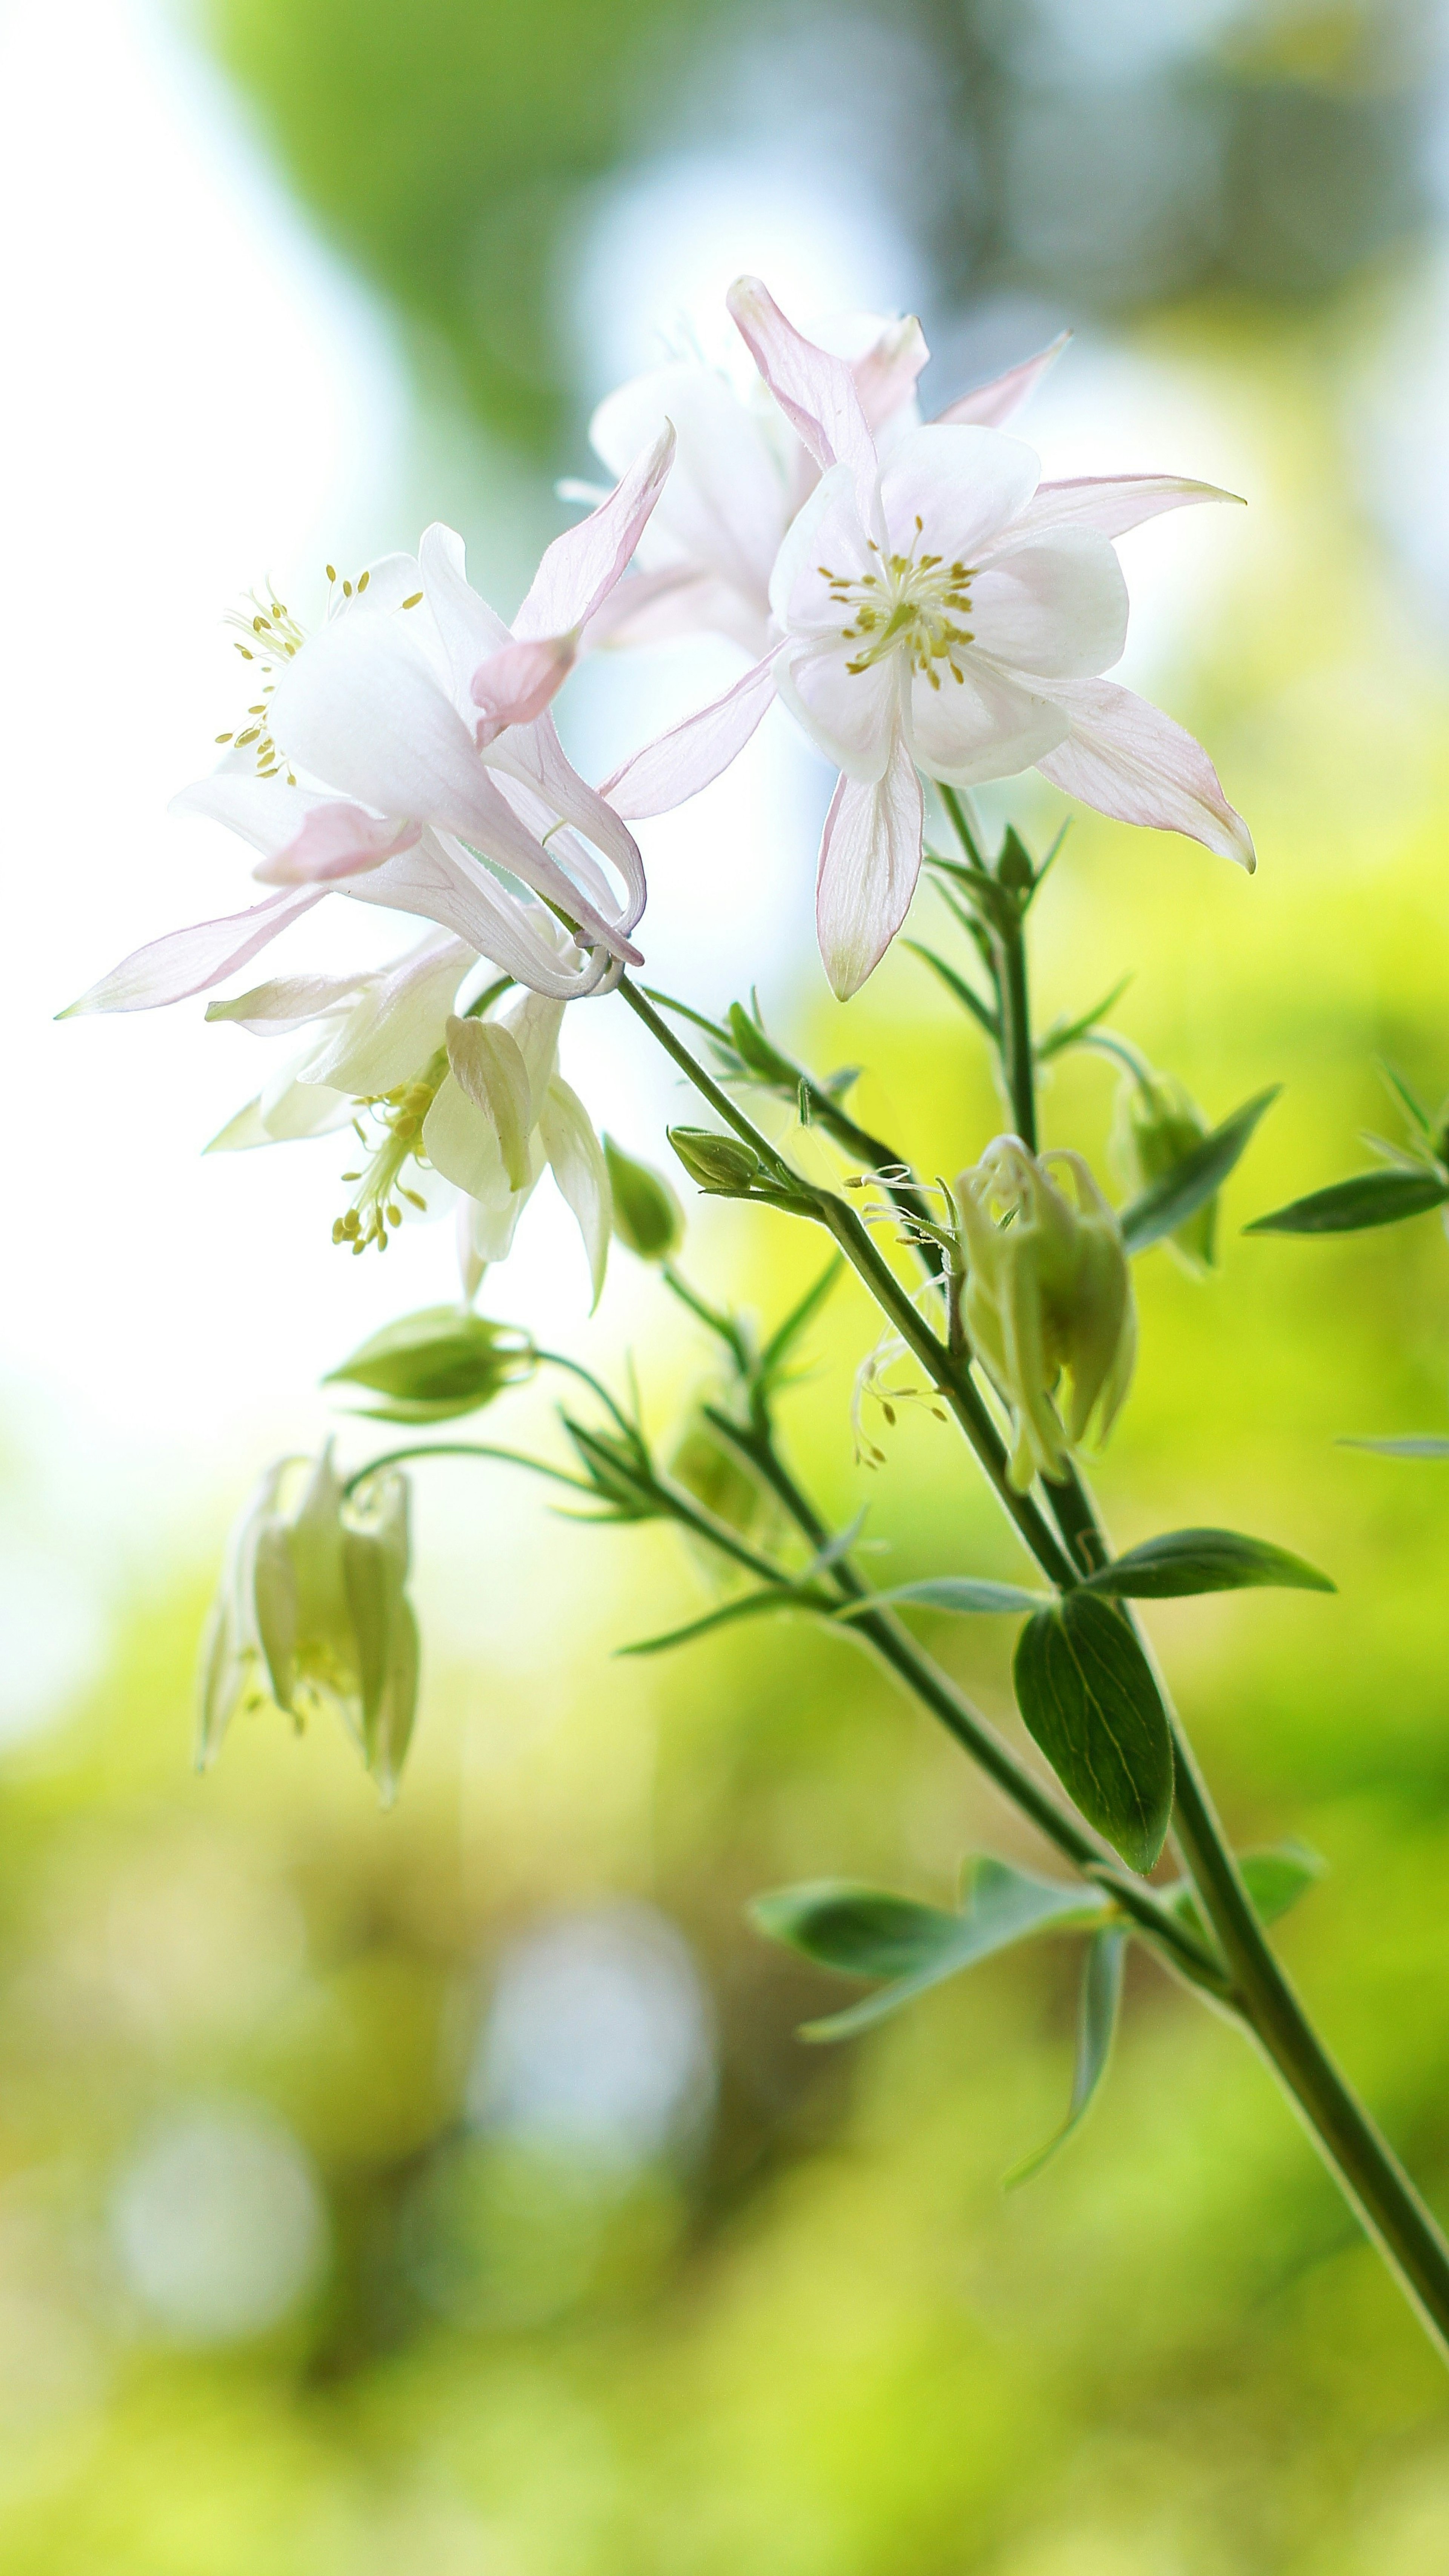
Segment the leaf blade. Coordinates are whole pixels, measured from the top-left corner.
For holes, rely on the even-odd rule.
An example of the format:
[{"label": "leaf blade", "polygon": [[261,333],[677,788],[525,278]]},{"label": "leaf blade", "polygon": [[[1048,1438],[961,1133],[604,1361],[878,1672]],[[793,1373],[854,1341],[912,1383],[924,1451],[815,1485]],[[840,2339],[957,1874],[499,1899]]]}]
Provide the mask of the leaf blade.
[{"label": "leaf blade", "polygon": [[842,1620],[850,1620],[882,1607],[905,1604],[957,1614],[1016,1614],[1034,1612],[1050,1605],[1052,1596],[1038,1590],[978,1578],[943,1576],[892,1587],[845,1606],[835,1615]]},{"label": "leaf blade", "polygon": [[1282,1084],[1274,1084],[1249,1100],[1216,1127],[1175,1169],[1144,1191],[1118,1214],[1127,1253],[1136,1255],[1172,1233],[1213,1196],[1235,1168],[1262,1117],[1281,1093]]},{"label": "leaf blade", "polygon": [[1038,2174],[1080,2126],[1096,2095],[1108,2065],[1119,2019],[1129,1934],[1123,1926],[1107,1926],[1095,1933],[1088,1945],[1084,1962],[1072,2090],[1066,2121],[1041,2148],[1016,2166],[1005,2178],[1005,2188],[1013,2189]]},{"label": "leaf blade", "polygon": [[663,1652],[706,1635],[715,1630],[768,1611],[790,1609],[827,1611],[831,1606],[829,1596],[783,1587],[773,1587],[737,1598],[676,1629],[617,1648],[617,1657],[639,1658]]},{"label": "leaf blade", "polygon": [[1308,1195],[1249,1223],[1242,1231],[1250,1236],[1270,1233],[1308,1235],[1364,1231],[1405,1220],[1449,1203],[1449,1181],[1436,1171],[1383,1169],[1367,1172]]},{"label": "leaf blade", "polygon": [[1172,1742],[1166,1714],[1142,1650],[1123,1616],[1109,1602],[1079,1586],[1058,1605],[1037,1611],[1020,1633],[1014,1663],[1017,1699],[1025,1725],[1084,1817],[1104,1835],[1130,1867],[1146,1875],[1161,1852],[1171,1814],[1174,1777]]},{"label": "leaf blade", "polygon": [[1161,1599],[1268,1586],[1335,1593],[1334,1583],[1305,1560],[1275,1544],[1224,1529],[1202,1527],[1162,1534],[1128,1551],[1086,1579],[1083,1590],[1115,1597]]}]

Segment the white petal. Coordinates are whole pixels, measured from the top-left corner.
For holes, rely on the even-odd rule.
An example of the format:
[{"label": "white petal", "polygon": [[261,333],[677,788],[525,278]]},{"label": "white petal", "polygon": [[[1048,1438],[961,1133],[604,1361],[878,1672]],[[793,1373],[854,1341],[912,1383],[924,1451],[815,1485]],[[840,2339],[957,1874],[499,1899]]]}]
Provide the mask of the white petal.
[{"label": "white petal", "polygon": [[245,964],[294,920],[323,899],[323,890],[307,888],[281,893],[242,913],[176,930],[136,950],[58,1016],[159,1007],[206,989]]},{"label": "white petal", "polygon": [[444,1042],[445,1027],[461,982],[475,962],[475,952],[460,941],[433,938],[367,981],[353,1009],[322,1035],[307,1062],[305,1079],[338,1087],[356,1098],[374,1097],[422,1074]]},{"label": "white petal", "polygon": [[845,642],[837,639],[821,646],[808,642],[781,657],[776,678],[780,696],[816,745],[850,777],[864,781],[880,779],[887,767],[901,726],[900,691],[908,667],[899,651],[890,650],[880,661],[855,670],[849,666],[860,649],[859,641]]},{"label": "white petal", "polygon": [[470,729],[450,701],[402,616],[336,618],[308,643],[282,674],[274,694],[272,722],[288,756],[340,792],[382,813],[466,829],[474,811],[475,789],[481,770]]},{"label": "white petal", "polygon": [[524,1187],[528,1176],[529,1149],[534,1120],[529,1071],[514,1033],[500,1023],[452,1017],[447,1022],[447,1044],[450,1069],[462,1091],[495,1134],[510,1188]]},{"label": "white petal", "polygon": [[1098,674],[1120,658],[1126,639],[1129,605],[1123,573],[1109,540],[1088,529],[1064,529],[1039,543],[993,552],[971,585],[970,628],[979,649],[1007,666],[1040,676],[1083,677]]},{"label": "white petal", "polygon": [[1034,540],[1048,530],[1067,526],[1092,529],[1112,539],[1163,513],[1179,507],[1220,500],[1242,506],[1241,497],[1203,482],[1180,477],[1128,475],[1109,477],[1084,477],[1039,484],[1034,498],[1011,533]]},{"label": "white petal", "polygon": [[1020,409],[1071,338],[1071,331],[1064,331],[1041,352],[952,403],[936,416],[940,424],[978,425],[999,428]]},{"label": "white petal", "polygon": [[348,799],[321,802],[304,818],[294,839],[279,853],[262,861],[253,872],[258,882],[281,885],[330,884],[365,872],[414,844],[422,828],[420,822],[373,816]]},{"label": "white petal", "polygon": [[743,276],[729,289],[728,308],[773,396],[822,472],[840,462],[851,469],[862,511],[868,508],[877,468],[875,449],[848,363],[813,345],[790,324],[759,279]]},{"label": "white petal", "polygon": [[648,891],[638,844],[613,806],[575,770],[566,757],[551,716],[546,714],[529,726],[510,729],[488,752],[489,767],[529,782],[545,803],[551,823],[562,820],[575,826],[616,870],[625,887],[626,898],[618,926],[626,933],[634,928],[643,912]]},{"label": "white petal", "polygon": [[507,996],[496,1013],[497,1024],[507,1029],[518,1046],[527,1074],[529,1089],[529,1124],[535,1124],[547,1087],[556,1070],[557,1047],[564,1016],[562,1003],[530,991]]},{"label": "white petal", "polygon": [[637,649],[670,642],[702,632],[717,632],[739,645],[752,661],[766,652],[770,641],[767,583],[751,598],[711,573],[692,573],[687,566],[668,566],[656,572],[635,573],[621,583],[585,631],[584,649]]},{"label": "white petal", "polygon": [[243,1111],[207,1146],[206,1151],[239,1150],[263,1142],[294,1141],[333,1131],[350,1123],[355,1107],[353,1095],[291,1077],[285,1068],[248,1111]]},{"label": "white petal", "polygon": [[419,565],[428,607],[434,619],[450,669],[455,699],[461,708],[471,705],[471,677],[481,661],[509,641],[510,629],[466,579],[464,539],[443,523],[433,523],[425,532],[419,546]]},{"label": "white petal", "polygon": [[866,424],[874,437],[914,398],[917,380],[930,355],[918,318],[908,316],[886,322],[865,352],[852,360],[851,369]]},{"label": "white petal", "polygon": [[1039,694],[971,650],[958,654],[959,682],[949,666],[937,664],[938,688],[922,675],[914,679],[909,693],[909,736],[917,763],[930,775],[952,785],[969,786],[1016,775],[1066,739],[1069,720],[1056,704],[1057,688],[1050,698]]},{"label": "white petal", "polygon": [[817,889],[817,929],[822,956],[833,990],[844,1001],[868,978],[904,919],[920,872],[923,810],[920,783],[908,750],[899,743],[884,776],[871,785],[843,777],[828,813],[821,845]]},{"label": "white petal", "polygon": [[569,1000],[598,989],[610,966],[609,952],[601,949],[584,958],[544,907],[509,892],[457,842],[436,833],[425,833],[417,847],[345,887],[350,899],[421,915],[454,932],[478,953],[535,990]]},{"label": "white petal", "polygon": [[539,1134],[559,1189],[578,1222],[590,1266],[594,1307],[602,1290],[613,1218],[611,1185],[601,1144],[579,1097],[557,1074],[547,1086],[539,1122]]},{"label": "white petal", "polygon": [[674,466],[650,527],[651,546],[665,532],[684,569],[710,572],[761,606],[768,584],[770,567],[788,518],[788,491],[766,423],[755,416],[722,375],[705,365],[681,361],[634,380],[608,397],[595,414],[589,433],[596,450],[616,472],[667,419],[674,424],[677,440]]},{"label": "white petal", "polygon": [[348,976],[332,978],[313,973],[271,980],[234,997],[209,1002],[206,1011],[207,1022],[232,1021],[256,1035],[269,1036],[292,1033],[305,1024],[348,1007],[370,979],[364,970]]},{"label": "white petal", "polygon": [[402,607],[404,600],[413,596],[423,587],[418,556],[397,552],[374,560],[354,586],[350,597],[337,595],[334,613],[344,615],[375,612],[388,613]]},{"label": "white petal", "polygon": [[775,694],[778,648],[755,665],[721,697],[689,717],[637,753],[606,781],[601,792],[617,811],[632,820],[671,810],[699,792],[725,769],[755,732]]},{"label": "white petal", "polygon": [[504,1199],[510,1196],[497,1130],[464,1091],[451,1071],[440,1087],[423,1123],[422,1142],[424,1151],[435,1168],[469,1196],[481,1200]]},{"label": "white petal", "polygon": [[674,458],[675,430],[667,420],[652,442],[622,476],[615,490],[588,518],[561,534],[546,550],[534,580],[513,623],[513,633],[522,643],[576,634],[624,573],[662,490]]},{"label": "white petal", "polygon": [[1213,764],[1195,739],[1149,702],[1108,681],[1095,679],[1064,683],[1057,692],[1071,723],[1070,739],[1038,764],[1043,774],[1067,794],[1129,823],[1184,833],[1252,872],[1257,862],[1249,829],[1224,795]]},{"label": "white petal", "polygon": [[234,755],[215,772],[177,794],[170,802],[168,812],[177,817],[199,816],[222,822],[269,859],[290,848],[312,814],[336,805],[337,799],[322,792],[290,786],[284,778],[263,779],[245,754],[246,767],[230,765]]},{"label": "white petal", "polygon": [[991,539],[1020,515],[1036,491],[1040,470],[1036,453],[1019,441],[990,428],[930,424],[908,434],[895,450],[881,479],[881,501],[892,544],[905,553],[927,552],[971,566]]},{"label": "white petal", "polygon": [[770,581],[770,604],[777,622],[787,632],[839,636],[849,617],[833,594],[832,584],[878,577],[880,562],[858,508],[854,482],[847,468],[834,468],[824,475],[795,517],[779,551]]}]

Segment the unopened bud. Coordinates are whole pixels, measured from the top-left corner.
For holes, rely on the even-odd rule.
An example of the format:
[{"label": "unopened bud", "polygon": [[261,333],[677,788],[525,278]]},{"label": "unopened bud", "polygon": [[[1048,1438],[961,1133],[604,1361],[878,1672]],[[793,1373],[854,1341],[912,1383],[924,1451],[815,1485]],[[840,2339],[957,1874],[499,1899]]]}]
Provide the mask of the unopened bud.
[{"label": "unopened bud", "polygon": [[692,1179],[706,1192],[736,1196],[748,1194],[754,1184],[764,1176],[764,1167],[758,1154],[743,1141],[712,1130],[677,1126],[667,1129],[669,1142]]},{"label": "unopened bud", "polygon": [[678,1198],[666,1179],[654,1169],[625,1154],[606,1134],[603,1143],[612,1191],[614,1233],[627,1248],[645,1261],[669,1261],[684,1240],[685,1220]]},{"label": "unopened bud", "polygon": [[[1172,1075],[1145,1067],[1125,1076],[1119,1094],[1111,1148],[1126,1187],[1133,1197],[1172,1175],[1210,1133],[1208,1123],[1180,1081]],[[1166,1239],[1183,1266],[1197,1276],[1214,1264],[1218,1200],[1215,1193]]]},{"label": "unopened bud", "polygon": [[[1014,1436],[1008,1474],[1015,1489],[1025,1491],[1037,1472],[1059,1478],[1071,1451],[1091,1429],[1103,1440],[1126,1394],[1135,1360],[1136,1324],[1129,1268],[1117,1219],[1079,1154],[1057,1150],[1036,1159],[1015,1137],[998,1138],[956,1184],[967,1268],[963,1316],[973,1348],[1011,1412]],[[1060,1411],[1054,1399],[1064,1375],[1069,1384]]]}]

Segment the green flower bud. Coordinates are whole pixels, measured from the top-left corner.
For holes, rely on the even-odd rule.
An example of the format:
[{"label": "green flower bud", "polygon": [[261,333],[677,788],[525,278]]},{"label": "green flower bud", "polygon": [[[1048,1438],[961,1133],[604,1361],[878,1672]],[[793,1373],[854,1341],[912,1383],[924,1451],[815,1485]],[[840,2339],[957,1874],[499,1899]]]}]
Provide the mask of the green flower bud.
[{"label": "green flower bud", "polygon": [[318,1708],[340,1714],[390,1803],[411,1733],[418,1687],[418,1631],[405,1591],[409,1562],[407,1479],[393,1470],[370,1478],[350,1497],[335,1473],[329,1446],[319,1459],[288,1458],[269,1469],[234,1530],[202,1650],[199,1684],[198,1767],[211,1763],[234,1713],[272,1704],[300,1725]]},{"label": "green flower bud", "polygon": [[735,1137],[700,1128],[677,1126],[667,1129],[669,1141],[689,1175],[706,1193],[745,1196],[764,1173],[764,1166],[754,1149]]},{"label": "green flower bud", "polygon": [[[1012,1486],[1025,1492],[1037,1472],[1060,1477],[1070,1452],[1092,1428],[1104,1440],[1127,1392],[1135,1359],[1136,1323],[1129,1267],[1116,1217],[1079,1154],[1057,1150],[1035,1159],[1015,1137],[997,1138],[974,1168],[959,1176],[957,1195],[967,1270],[963,1317],[974,1349],[1012,1415],[1014,1436],[1009,1471]],[[1064,1372],[1070,1385],[1061,1413],[1053,1399]],[[1058,1171],[1071,1183],[1070,1193],[1057,1182]]]},{"label": "green flower bud", "polygon": [[[1125,1077],[1119,1090],[1111,1150],[1126,1187],[1134,1197],[1175,1171],[1209,1134],[1209,1124],[1177,1077],[1145,1067]],[[1214,1265],[1218,1199],[1215,1193],[1166,1239],[1185,1269],[1197,1277]]]},{"label": "green flower bud", "polygon": [[685,1220],[678,1198],[666,1179],[652,1167],[632,1159],[605,1134],[603,1144],[613,1196],[613,1231],[625,1247],[644,1260],[663,1262],[671,1258],[684,1240]]},{"label": "green flower bud", "polygon": [[537,1356],[527,1332],[456,1306],[426,1309],[399,1319],[369,1339],[323,1381],[357,1385],[384,1399],[367,1409],[369,1418],[415,1423],[442,1421],[482,1409],[506,1388],[525,1382],[536,1370]]}]

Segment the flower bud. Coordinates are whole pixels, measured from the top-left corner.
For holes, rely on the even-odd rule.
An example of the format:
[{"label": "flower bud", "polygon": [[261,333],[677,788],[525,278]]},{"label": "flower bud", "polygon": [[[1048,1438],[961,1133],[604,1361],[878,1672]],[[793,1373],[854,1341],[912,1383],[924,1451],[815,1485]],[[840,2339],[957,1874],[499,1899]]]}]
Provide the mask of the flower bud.
[{"label": "flower bud", "polygon": [[746,1195],[764,1173],[764,1167],[756,1151],[739,1139],[711,1130],[676,1125],[667,1130],[669,1142],[692,1179],[706,1192],[725,1195]]},{"label": "flower bud", "polygon": [[341,1715],[387,1800],[391,1800],[412,1728],[418,1683],[418,1633],[405,1589],[409,1563],[407,1479],[393,1471],[377,1475],[350,1496],[333,1469],[330,1445],[316,1461],[289,1457],[268,1470],[233,1533],[202,1651],[199,1691],[198,1765],[213,1761],[233,1714],[271,1704],[301,1724],[319,1707]]},{"label": "flower bud", "polygon": [[[1012,1415],[1014,1436],[1008,1475],[1014,1488],[1025,1492],[1037,1471],[1057,1478],[1091,1425],[1103,1440],[1125,1396],[1136,1355],[1135,1311],[1128,1264],[1117,1219],[1080,1155],[1062,1150],[1034,1158],[1014,1136],[992,1143],[977,1166],[959,1176],[957,1194],[967,1269],[963,1319],[975,1351]],[[1064,1371],[1070,1386],[1061,1414],[1053,1400]]]},{"label": "flower bud", "polygon": [[[1126,1187],[1134,1197],[1174,1173],[1210,1132],[1208,1123],[1177,1077],[1145,1067],[1124,1077],[1119,1093],[1111,1148]],[[1216,1192],[1166,1239],[1176,1256],[1193,1275],[1199,1275],[1214,1264],[1218,1200]]]},{"label": "flower bud", "polygon": [[644,1260],[663,1262],[670,1259],[682,1244],[686,1222],[678,1198],[665,1178],[652,1167],[632,1159],[605,1134],[603,1145],[612,1189],[614,1234],[628,1249]]}]

